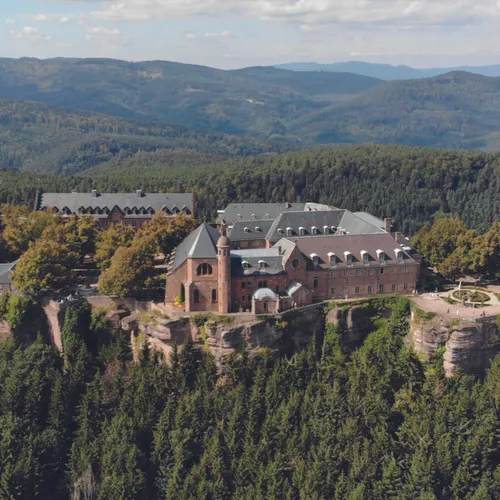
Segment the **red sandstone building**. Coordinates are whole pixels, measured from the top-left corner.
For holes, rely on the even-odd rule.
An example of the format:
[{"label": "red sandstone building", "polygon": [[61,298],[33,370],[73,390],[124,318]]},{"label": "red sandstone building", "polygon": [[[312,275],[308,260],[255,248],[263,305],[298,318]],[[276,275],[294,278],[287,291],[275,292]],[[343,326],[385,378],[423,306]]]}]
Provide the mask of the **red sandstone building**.
[{"label": "red sandstone building", "polygon": [[[411,294],[416,288],[420,273],[420,256],[409,247],[406,239],[397,234],[390,234],[390,221],[381,221],[368,214],[358,215],[342,209],[312,212],[288,212],[278,215],[265,234],[254,230],[254,239],[241,240],[235,245],[231,238],[237,225],[233,223],[229,238],[205,222],[181,243],[171,257],[166,287],[166,303],[184,301],[185,312],[206,311],[225,313],[250,310],[255,313],[273,313],[325,300],[361,298],[379,294]],[[241,222],[248,228],[255,219]],[[241,241],[252,242],[244,246]]]},{"label": "red sandstone building", "polygon": [[46,210],[51,209],[65,217],[90,215],[98,219],[100,227],[107,227],[113,224],[122,224],[137,228],[150,221],[155,214],[162,213],[167,216],[174,216],[178,214],[195,215],[195,199],[194,194],[184,193],[143,193],[140,189],[133,193],[100,193],[95,189],[89,193],[37,193],[34,210]]}]

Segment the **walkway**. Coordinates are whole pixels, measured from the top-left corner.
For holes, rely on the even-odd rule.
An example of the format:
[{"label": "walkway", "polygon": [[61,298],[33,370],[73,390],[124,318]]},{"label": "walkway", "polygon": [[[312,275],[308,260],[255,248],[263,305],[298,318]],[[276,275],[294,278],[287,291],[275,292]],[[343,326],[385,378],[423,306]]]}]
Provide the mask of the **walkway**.
[{"label": "walkway", "polygon": [[487,292],[482,292],[491,297],[486,306],[479,308],[467,307],[461,304],[457,304],[453,305],[448,303],[444,300],[452,296],[452,292],[457,291],[458,287],[451,291],[439,293],[427,293],[411,297],[416,305],[425,311],[434,312],[443,317],[457,317],[467,319],[477,319],[483,316],[493,316],[500,315],[500,302],[495,294],[500,292],[500,286],[490,286]]}]

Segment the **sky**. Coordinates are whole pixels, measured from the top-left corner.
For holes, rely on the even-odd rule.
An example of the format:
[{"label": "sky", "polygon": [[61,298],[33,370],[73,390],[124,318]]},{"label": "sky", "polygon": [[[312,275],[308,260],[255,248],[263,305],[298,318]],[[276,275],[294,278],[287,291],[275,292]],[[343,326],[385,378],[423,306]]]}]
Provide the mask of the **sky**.
[{"label": "sky", "polygon": [[500,0],[99,0],[0,0],[0,57],[107,57],[135,61],[160,59],[229,69],[249,66],[311,61],[326,63],[352,60],[407,65],[417,67],[446,67],[468,65],[500,64]]}]

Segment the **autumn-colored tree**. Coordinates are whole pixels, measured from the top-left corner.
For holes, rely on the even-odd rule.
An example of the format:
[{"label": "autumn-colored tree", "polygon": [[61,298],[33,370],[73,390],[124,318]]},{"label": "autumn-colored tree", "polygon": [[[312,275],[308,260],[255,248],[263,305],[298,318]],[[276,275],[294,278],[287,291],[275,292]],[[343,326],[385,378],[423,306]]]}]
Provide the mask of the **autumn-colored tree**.
[{"label": "autumn-colored tree", "polygon": [[71,270],[75,265],[79,256],[70,245],[46,238],[41,238],[35,242],[31,244],[29,248],[19,259],[16,266],[13,277],[13,283],[17,290],[33,297],[38,295],[48,289],[57,288],[65,284],[69,279]]},{"label": "autumn-colored tree", "polygon": [[102,270],[108,269],[111,264],[111,260],[118,248],[131,246],[135,232],[129,226],[123,225],[112,225],[106,230],[99,233],[96,240],[95,247],[95,253],[94,258],[98,266]]},{"label": "autumn-colored tree", "polygon": [[5,227],[3,235],[8,251],[12,258],[17,258],[28,249],[29,244],[40,238],[45,228],[51,225],[60,223],[61,219],[49,211],[30,211],[28,206],[6,204],[2,206],[2,222]]}]

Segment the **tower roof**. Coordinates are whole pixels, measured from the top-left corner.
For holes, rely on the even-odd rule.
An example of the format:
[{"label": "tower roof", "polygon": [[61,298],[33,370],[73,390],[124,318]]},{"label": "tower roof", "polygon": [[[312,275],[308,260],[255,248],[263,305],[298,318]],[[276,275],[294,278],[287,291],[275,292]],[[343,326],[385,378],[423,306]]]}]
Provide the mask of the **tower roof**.
[{"label": "tower roof", "polygon": [[217,243],[220,237],[220,233],[210,225],[204,222],[181,242],[177,248],[174,262],[172,270],[174,270],[181,266],[187,259],[198,259],[217,258]]}]

